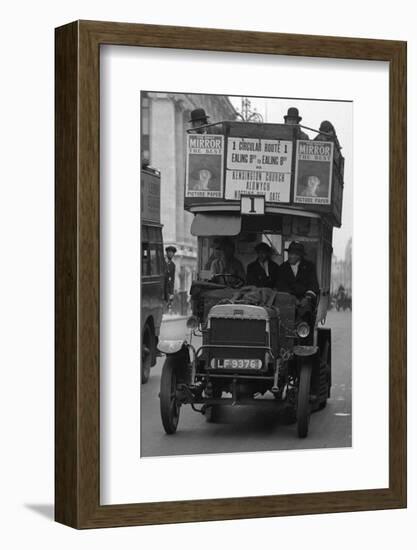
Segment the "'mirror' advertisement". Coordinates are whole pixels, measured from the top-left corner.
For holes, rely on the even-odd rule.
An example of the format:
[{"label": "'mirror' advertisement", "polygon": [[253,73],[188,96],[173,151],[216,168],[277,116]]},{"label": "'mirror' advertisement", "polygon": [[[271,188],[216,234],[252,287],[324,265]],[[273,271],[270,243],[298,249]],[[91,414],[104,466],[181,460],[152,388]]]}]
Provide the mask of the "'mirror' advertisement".
[{"label": "'mirror' advertisement", "polygon": [[331,205],[331,200],[332,177],[333,157],[333,142],[311,141],[297,140],[294,202],[298,203],[318,205]]},{"label": "'mirror' advertisement", "polygon": [[187,159],[186,176],[185,197],[212,198],[221,198],[223,194],[223,160],[224,138],[222,135],[196,134],[188,134],[187,139]]}]

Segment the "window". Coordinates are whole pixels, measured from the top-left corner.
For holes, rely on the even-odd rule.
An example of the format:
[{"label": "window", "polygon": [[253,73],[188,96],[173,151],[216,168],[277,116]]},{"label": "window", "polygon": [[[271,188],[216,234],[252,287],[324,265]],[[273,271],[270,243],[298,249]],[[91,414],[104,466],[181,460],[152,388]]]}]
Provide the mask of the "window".
[{"label": "window", "polygon": [[142,242],[142,276],[147,276],[151,274],[151,267],[150,254],[149,243],[145,242]]},{"label": "window", "polygon": [[155,244],[152,244],[150,250],[149,249],[150,255],[150,274],[153,275],[159,275],[160,273],[159,259],[158,257],[157,248]]}]

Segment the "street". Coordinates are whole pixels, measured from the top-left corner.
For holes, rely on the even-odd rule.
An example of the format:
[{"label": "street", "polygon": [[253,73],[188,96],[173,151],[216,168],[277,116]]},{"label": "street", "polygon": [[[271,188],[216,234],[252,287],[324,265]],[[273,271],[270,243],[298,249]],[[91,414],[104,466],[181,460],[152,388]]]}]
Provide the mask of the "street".
[{"label": "street", "polygon": [[[249,406],[223,407],[219,421],[214,424],[207,423],[203,415],[194,411],[187,405],[181,408],[178,430],[175,435],[166,435],[161,423],[158,398],[161,370],[165,357],[159,357],[156,366],[152,368],[149,382],[141,387],[141,453],[142,457],[219,453],[265,451],[299,449],[349,447],[351,443],[351,312],[337,312],[333,310],[328,312],[326,327],[332,328],[332,383],[331,396],[325,409],[312,414],[308,438],[302,439],[297,438],[295,425],[287,425],[281,420],[274,407],[258,407]],[[161,332],[161,339],[180,339],[186,334],[185,319],[164,320]],[[193,337],[193,345],[199,344]]]}]

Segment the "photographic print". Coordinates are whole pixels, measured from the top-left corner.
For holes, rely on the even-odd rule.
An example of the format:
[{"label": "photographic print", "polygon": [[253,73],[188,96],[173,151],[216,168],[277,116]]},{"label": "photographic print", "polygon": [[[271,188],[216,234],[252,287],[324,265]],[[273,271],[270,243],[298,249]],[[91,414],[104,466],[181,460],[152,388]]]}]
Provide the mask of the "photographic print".
[{"label": "photographic print", "polygon": [[[56,29],[56,266],[55,511],[57,521],[78,528],[107,527],[398,508],[406,506],[406,213],[406,43],[395,41],[293,35],[102,22],[77,21]],[[378,208],[372,210],[372,227],[381,236],[372,243],[379,270],[364,269],[369,255],[369,205],[373,204],[376,184],[379,195]],[[368,291],[371,287],[378,297],[378,316]],[[296,197],[327,200],[299,203]],[[368,128],[379,128],[369,141]],[[391,242],[396,242],[396,254],[389,253]],[[270,472],[292,472],[298,475],[274,475]]]},{"label": "photographic print", "polygon": [[141,91],[141,234],[142,252],[141,303],[142,356],[141,375],[141,457],[350,447],[352,443],[351,408],[352,345],[351,336],[352,285],[352,102],[315,99],[231,96],[153,91]]}]

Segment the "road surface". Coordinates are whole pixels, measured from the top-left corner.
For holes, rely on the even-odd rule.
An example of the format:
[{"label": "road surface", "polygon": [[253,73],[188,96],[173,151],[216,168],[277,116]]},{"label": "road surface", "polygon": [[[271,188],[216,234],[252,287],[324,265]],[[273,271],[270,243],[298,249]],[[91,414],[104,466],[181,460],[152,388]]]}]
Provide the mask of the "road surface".
[{"label": "road surface", "polygon": [[[178,431],[173,435],[166,435],[161,424],[158,396],[161,372],[164,358],[159,358],[156,366],[152,368],[149,382],[141,387],[141,457],[160,456],[280,450],[347,447],[351,445],[351,312],[329,311],[326,326],[332,327],[332,391],[326,408],[312,414],[308,436],[305,440],[297,438],[295,425],[284,425],[274,408],[257,408],[250,406],[223,407],[219,421],[214,424],[207,423],[203,415],[193,411],[189,405],[181,407]],[[164,321],[161,333],[161,338],[180,339],[186,334],[185,320]]]}]

